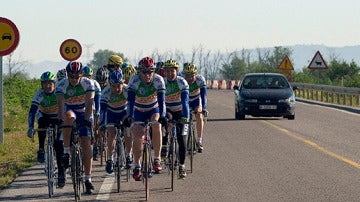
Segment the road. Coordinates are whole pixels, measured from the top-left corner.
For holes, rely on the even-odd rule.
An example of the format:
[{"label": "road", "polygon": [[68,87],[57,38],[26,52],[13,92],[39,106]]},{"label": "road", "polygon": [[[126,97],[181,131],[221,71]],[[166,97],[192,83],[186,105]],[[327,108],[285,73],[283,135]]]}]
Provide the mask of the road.
[{"label": "road", "polygon": [[[279,118],[254,118],[249,116],[245,121],[234,120],[233,91],[226,91],[208,90],[209,118],[205,128],[204,153],[195,155],[195,167],[193,173],[188,173],[186,180],[176,180],[174,192],[170,191],[170,177],[164,172],[153,177],[150,186],[150,201],[359,201],[360,197],[360,156],[359,152],[360,144],[360,115],[326,107],[298,102],[295,120],[290,120]],[[62,189],[56,189],[54,199],[48,199],[46,181],[42,165],[37,165],[25,171],[12,183],[10,187],[0,192],[0,201],[73,201],[71,181],[68,176],[67,185]],[[93,181],[96,189],[94,194],[89,196],[83,196],[82,201],[145,201],[144,185],[140,182],[136,182],[132,179],[127,183],[123,177],[123,185],[121,193],[115,192],[114,176],[105,175],[104,167],[100,167],[98,162],[94,163]]]}]

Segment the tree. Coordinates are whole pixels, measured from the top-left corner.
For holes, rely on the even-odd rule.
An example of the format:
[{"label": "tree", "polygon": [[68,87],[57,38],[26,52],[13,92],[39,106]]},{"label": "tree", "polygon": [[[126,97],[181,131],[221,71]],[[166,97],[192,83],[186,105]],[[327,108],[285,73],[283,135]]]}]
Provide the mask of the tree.
[{"label": "tree", "polygon": [[219,70],[222,75],[223,75],[224,79],[229,80],[238,80],[246,73],[247,67],[247,66],[244,60],[239,58],[237,55],[235,55],[230,64],[223,64],[222,69]]},{"label": "tree", "polygon": [[91,60],[89,65],[94,69],[96,70],[97,69],[108,63],[108,58],[112,55],[118,55],[122,58],[124,62],[127,62],[128,60],[129,59],[125,58],[124,54],[119,52],[115,52],[107,49],[103,50],[102,51],[101,49],[94,53],[94,55],[93,60]]},{"label": "tree", "polygon": [[13,78],[17,77],[20,78],[28,78],[28,76],[24,69],[28,62],[26,61],[21,60],[21,53],[17,59],[14,59],[13,56],[13,52],[6,56],[5,63],[4,63],[8,68],[8,77]]}]

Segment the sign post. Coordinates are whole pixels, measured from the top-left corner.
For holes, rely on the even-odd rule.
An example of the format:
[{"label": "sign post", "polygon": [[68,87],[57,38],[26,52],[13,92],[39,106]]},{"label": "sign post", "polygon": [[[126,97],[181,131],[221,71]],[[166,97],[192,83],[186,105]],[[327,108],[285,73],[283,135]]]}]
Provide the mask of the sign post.
[{"label": "sign post", "polygon": [[3,61],[3,57],[1,57],[9,54],[15,50],[19,42],[19,32],[15,24],[11,21],[5,18],[0,17],[0,92],[1,90],[0,97],[0,144],[3,144],[4,140],[4,133],[3,106]]}]

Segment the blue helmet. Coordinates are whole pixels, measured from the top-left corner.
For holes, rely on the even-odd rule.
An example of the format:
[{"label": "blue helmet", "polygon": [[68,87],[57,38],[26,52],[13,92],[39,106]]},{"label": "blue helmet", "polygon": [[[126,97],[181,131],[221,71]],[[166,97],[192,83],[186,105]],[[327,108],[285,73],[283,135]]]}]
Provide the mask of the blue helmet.
[{"label": "blue helmet", "polygon": [[91,68],[88,66],[84,66],[83,69],[83,74],[86,76],[92,76],[93,75],[93,71],[92,68]]},{"label": "blue helmet", "polygon": [[55,83],[56,82],[56,78],[55,74],[49,71],[47,71],[43,73],[40,78],[41,82],[51,81]]},{"label": "blue helmet", "polygon": [[116,71],[111,72],[110,76],[109,77],[109,82],[112,84],[118,84],[123,83],[123,75],[121,71],[116,70]]}]

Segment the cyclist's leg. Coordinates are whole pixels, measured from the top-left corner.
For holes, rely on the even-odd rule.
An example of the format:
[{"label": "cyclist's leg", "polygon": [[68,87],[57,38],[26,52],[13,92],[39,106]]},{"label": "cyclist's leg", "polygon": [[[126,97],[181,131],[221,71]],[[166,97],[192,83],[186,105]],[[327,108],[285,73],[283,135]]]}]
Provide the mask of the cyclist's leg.
[{"label": "cyclist's leg", "polygon": [[[71,133],[72,128],[68,127],[61,129],[63,135],[64,147],[64,154],[68,154],[70,153],[70,149]],[[76,115],[73,110],[69,110],[65,112],[64,122],[63,125],[66,126],[72,126],[74,122],[76,119]]]},{"label": "cyclist's leg", "polygon": [[[154,152],[154,168],[155,172],[158,172],[162,170],[160,162],[161,162],[161,155],[160,153],[162,145],[162,139],[161,124],[159,123],[154,123],[151,125],[152,133],[152,144]],[[160,115],[157,108],[154,110],[152,110],[151,119],[152,122],[157,121],[159,120],[160,116]]]},{"label": "cyclist's leg", "polygon": [[116,132],[113,123],[107,125],[107,148],[108,158],[106,162],[106,166],[105,169],[108,174],[110,174],[113,172],[114,168],[114,157],[115,141]]},{"label": "cyclist's leg", "polygon": [[[43,163],[44,162],[45,154],[45,148],[46,132],[45,130],[41,130],[39,131],[38,132],[38,138],[39,142],[37,156],[37,160],[39,163]],[[49,119],[44,117],[40,117],[38,120],[38,128],[45,129],[49,126]]]},{"label": "cyclist's leg", "polygon": [[195,100],[191,103],[192,107],[196,113],[195,115],[196,123],[197,136],[196,140],[198,147],[199,151],[201,150],[202,152],[203,148],[203,129],[204,125],[203,118],[202,109],[201,100],[200,98]]},{"label": "cyclist's leg", "polygon": [[[143,146],[143,142],[144,128],[143,126],[138,124],[133,124],[135,125],[131,126],[130,130],[133,137],[133,155],[134,159],[133,161],[135,165],[133,177],[136,180],[140,180],[141,174],[140,172],[141,158]],[[146,114],[142,112],[135,110],[134,113],[134,121],[136,122],[143,121]]]}]

